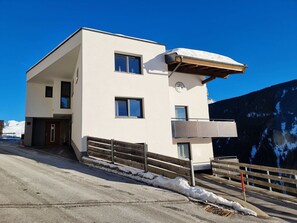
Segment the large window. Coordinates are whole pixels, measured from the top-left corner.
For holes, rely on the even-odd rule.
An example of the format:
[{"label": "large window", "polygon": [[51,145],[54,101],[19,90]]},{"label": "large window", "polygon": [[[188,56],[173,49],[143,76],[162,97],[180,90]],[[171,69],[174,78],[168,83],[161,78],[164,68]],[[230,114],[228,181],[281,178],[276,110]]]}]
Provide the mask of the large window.
[{"label": "large window", "polygon": [[128,117],[139,118],[143,118],[142,99],[124,98],[116,98],[115,101],[115,109],[116,117]]},{"label": "large window", "polygon": [[185,106],[175,106],[175,112],[176,118],[177,120],[186,121],[188,120],[187,107]]},{"label": "large window", "polygon": [[71,82],[66,82],[62,81],[61,84],[61,93],[60,108],[67,109],[71,108],[70,107],[71,95]]},{"label": "large window", "polygon": [[115,54],[115,71],[130,73],[137,74],[141,74],[141,58],[136,56],[125,55],[121,54]]},{"label": "large window", "polygon": [[177,143],[178,151],[178,157],[182,159],[189,159],[190,157],[190,144],[188,143]]}]

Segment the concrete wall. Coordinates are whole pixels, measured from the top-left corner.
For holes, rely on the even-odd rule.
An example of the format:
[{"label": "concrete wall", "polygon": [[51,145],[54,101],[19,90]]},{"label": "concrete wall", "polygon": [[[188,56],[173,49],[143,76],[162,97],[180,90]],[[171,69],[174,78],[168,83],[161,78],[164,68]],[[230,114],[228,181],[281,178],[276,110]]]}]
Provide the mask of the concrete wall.
[{"label": "concrete wall", "polygon": [[[49,98],[45,97],[45,87],[48,86],[53,86],[53,84],[37,83],[33,83],[27,82],[26,90],[27,94],[26,101],[26,117],[53,117],[53,98]],[[56,97],[58,93],[54,91],[52,96]]]},{"label": "concrete wall", "polygon": [[[175,117],[175,106],[179,105],[182,106],[187,106],[188,118],[198,119],[209,119],[208,107],[207,96],[207,90],[206,85],[202,85],[201,80],[202,82],[201,76],[181,73],[175,72],[169,79],[169,84],[170,106],[170,111],[171,117]],[[212,142],[211,138],[194,138],[190,139],[172,139],[172,150],[176,157],[178,153],[177,147],[177,143],[183,142],[187,142],[191,143],[191,148],[193,160],[195,164],[208,162],[213,157],[213,153]],[[175,87],[177,82],[182,82],[185,87],[182,91],[178,92]]]},{"label": "concrete wall", "polygon": [[81,135],[82,129],[82,67],[82,50],[80,49],[78,57],[76,63],[76,65],[72,79],[72,89],[73,93],[71,98],[72,118],[72,123],[71,134],[72,138],[71,139],[77,148],[82,148],[82,133]]},{"label": "concrete wall", "polygon": [[[82,137],[91,136],[96,136],[104,138],[112,138],[137,143],[147,142],[150,151],[158,152],[171,155],[171,141],[170,106],[168,90],[167,66],[164,61],[164,57],[165,47],[162,45],[147,43],[139,41],[87,31],[83,31],[83,70],[82,127]],[[119,97],[142,98],[144,105],[144,119],[122,118],[115,118],[115,97]],[[143,74],[139,75],[125,73],[115,72],[114,55],[117,52],[141,56],[143,64],[142,68]]]}]

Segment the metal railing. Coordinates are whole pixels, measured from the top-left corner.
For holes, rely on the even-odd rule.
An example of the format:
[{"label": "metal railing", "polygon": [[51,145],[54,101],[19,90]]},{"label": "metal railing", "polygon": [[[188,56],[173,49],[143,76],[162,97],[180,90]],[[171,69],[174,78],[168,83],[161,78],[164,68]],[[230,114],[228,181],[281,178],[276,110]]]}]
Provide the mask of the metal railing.
[{"label": "metal railing", "polygon": [[236,123],[234,120],[226,119],[220,119],[222,120],[214,119],[210,120],[205,118],[189,118],[185,119],[181,118],[172,118],[172,134],[173,138],[197,138],[202,137],[200,138],[215,137],[237,137],[237,132]]}]

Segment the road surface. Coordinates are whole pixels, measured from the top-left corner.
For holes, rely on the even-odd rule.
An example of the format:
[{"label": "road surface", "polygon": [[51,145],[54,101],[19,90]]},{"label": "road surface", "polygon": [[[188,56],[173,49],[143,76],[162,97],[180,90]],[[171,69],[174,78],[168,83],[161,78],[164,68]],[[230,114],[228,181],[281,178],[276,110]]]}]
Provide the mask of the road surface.
[{"label": "road surface", "polygon": [[[201,204],[190,202],[186,197],[169,191],[148,186],[126,178],[83,165],[75,161],[39,152],[29,149],[18,147],[16,143],[9,143],[0,141],[0,222],[78,222],[200,222],[262,222],[265,221],[254,217],[235,214],[230,217],[223,217],[204,211],[205,206]],[[268,219],[264,222],[277,222],[277,219]]]}]

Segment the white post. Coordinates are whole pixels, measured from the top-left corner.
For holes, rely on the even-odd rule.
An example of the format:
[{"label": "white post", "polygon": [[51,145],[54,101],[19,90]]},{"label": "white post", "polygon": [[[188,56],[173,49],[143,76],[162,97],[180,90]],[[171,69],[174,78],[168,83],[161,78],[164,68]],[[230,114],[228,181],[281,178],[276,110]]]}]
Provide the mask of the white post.
[{"label": "white post", "polygon": [[[297,175],[295,175],[295,180],[297,180]],[[296,187],[297,189],[297,185],[296,183]]]},{"label": "white post", "polygon": [[246,177],[246,181],[247,185],[249,185],[248,176],[247,171],[248,171],[247,167],[245,167],[245,171],[246,171],[245,175]]},{"label": "white post", "polygon": [[[265,172],[267,172],[268,178],[268,183],[271,184],[271,179],[270,181],[269,175],[270,175],[268,170]],[[272,191],[272,187],[270,186],[269,185],[269,190]]]},{"label": "white post", "polygon": [[[230,182],[231,179],[230,177],[231,173],[230,175],[230,170],[229,170],[228,171],[229,177],[228,177]],[[229,167],[229,164],[227,165],[228,169],[229,169],[230,165]]]}]

